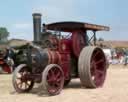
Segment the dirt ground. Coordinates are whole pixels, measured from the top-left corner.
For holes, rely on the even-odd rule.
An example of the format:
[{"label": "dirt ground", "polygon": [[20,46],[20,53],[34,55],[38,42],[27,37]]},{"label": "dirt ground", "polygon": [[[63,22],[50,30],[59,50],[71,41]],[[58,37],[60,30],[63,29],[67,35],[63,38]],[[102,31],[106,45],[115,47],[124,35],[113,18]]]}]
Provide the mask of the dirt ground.
[{"label": "dirt ground", "polygon": [[128,102],[128,66],[124,67],[123,65],[111,65],[108,70],[107,77],[104,85],[102,88],[94,89],[85,89],[81,87],[80,80],[78,79],[73,79],[67,88],[64,88],[60,95],[48,97],[49,96],[42,96],[38,95],[39,89],[35,88],[29,93],[25,94],[19,94],[15,92],[12,86],[11,80],[12,76],[10,75],[0,75],[0,102]]}]

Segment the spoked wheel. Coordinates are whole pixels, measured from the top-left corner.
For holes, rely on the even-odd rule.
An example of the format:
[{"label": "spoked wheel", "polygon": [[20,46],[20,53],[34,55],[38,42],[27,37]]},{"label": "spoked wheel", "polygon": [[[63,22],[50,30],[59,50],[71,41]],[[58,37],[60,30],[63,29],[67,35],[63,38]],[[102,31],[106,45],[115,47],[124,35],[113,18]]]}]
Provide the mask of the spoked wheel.
[{"label": "spoked wheel", "polygon": [[15,70],[13,76],[13,81],[12,79],[13,85],[13,86],[17,92],[21,93],[25,92],[29,92],[33,87],[34,85],[34,81],[33,80],[29,78],[30,74],[30,70],[29,72],[28,69],[26,65],[27,64],[22,64],[18,66]]},{"label": "spoked wheel", "polygon": [[101,87],[103,85],[106,75],[106,68],[107,70],[106,59],[104,53],[101,48],[97,47],[92,47],[88,46],[90,47],[85,47],[80,54],[79,58],[79,62],[78,67],[79,67],[78,72],[79,70],[79,75],[82,85],[88,88],[94,88]]},{"label": "spoked wheel", "polygon": [[63,71],[60,66],[59,66],[55,64],[51,64],[47,66],[44,70],[42,76],[42,82],[43,88],[46,92],[47,94],[52,95],[56,95],[60,93],[63,88],[64,82],[64,76]]}]

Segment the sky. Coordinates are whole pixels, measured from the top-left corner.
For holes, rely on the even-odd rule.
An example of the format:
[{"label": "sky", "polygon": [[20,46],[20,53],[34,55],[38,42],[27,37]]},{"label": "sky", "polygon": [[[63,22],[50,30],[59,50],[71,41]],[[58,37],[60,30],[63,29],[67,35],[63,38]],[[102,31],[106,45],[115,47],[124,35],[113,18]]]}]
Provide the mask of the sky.
[{"label": "sky", "polygon": [[110,27],[110,31],[108,32],[97,32],[97,38],[101,37],[105,39],[106,40],[128,40],[128,12],[127,14],[128,8],[128,0],[1,0],[0,5],[0,27],[6,27],[10,33],[9,39],[16,38],[20,39],[33,40],[33,34],[32,13],[36,12],[38,13],[42,13],[42,23],[48,23],[60,21],[77,21],[86,22],[94,24],[105,25]]}]

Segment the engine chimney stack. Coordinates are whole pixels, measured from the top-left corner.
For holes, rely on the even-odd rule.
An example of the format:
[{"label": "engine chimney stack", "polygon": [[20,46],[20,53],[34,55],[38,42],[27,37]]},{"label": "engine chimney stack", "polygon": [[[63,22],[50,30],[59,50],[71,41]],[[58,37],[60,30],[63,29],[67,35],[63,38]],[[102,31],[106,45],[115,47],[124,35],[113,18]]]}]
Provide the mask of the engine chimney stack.
[{"label": "engine chimney stack", "polygon": [[34,41],[35,43],[39,43],[41,41],[40,37],[41,39],[41,16],[43,16],[39,13],[34,13],[33,16],[33,25],[34,37]]}]

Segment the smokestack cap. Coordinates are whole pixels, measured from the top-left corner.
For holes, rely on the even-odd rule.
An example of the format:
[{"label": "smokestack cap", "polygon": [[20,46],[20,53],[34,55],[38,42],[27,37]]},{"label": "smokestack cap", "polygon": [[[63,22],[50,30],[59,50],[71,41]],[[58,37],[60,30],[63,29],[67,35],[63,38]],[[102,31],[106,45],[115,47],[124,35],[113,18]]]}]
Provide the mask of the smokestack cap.
[{"label": "smokestack cap", "polygon": [[34,13],[31,15],[35,18],[36,17],[40,17],[43,16],[39,13]]}]

